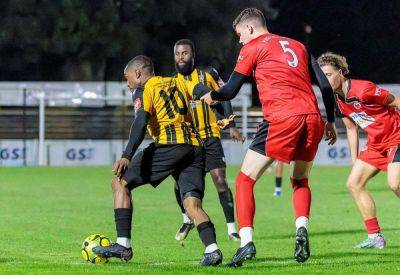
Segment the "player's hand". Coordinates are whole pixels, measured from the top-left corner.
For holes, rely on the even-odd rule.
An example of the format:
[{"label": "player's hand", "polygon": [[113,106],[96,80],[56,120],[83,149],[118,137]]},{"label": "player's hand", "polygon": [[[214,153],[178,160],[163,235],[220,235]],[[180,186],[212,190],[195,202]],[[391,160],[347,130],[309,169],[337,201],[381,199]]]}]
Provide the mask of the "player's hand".
[{"label": "player's hand", "polygon": [[208,94],[203,95],[200,99],[205,101],[208,105],[214,105],[218,103],[218,101],[213,101],[211,97],[211,92],[206,93]]},{"label": "player's hand", "polygon": [[325,126],[325,141],[328,141],[328,145],[332,145],[336,142],[337,138],[337,133],[336,128],[334,123],[327,122]]},{"label": "player's hand", "polygon": [[126,158],[122,158],[120,159],[114,163],[113,170],[115,176],[119,178],[121,177],[122,173],[128,166],[130,161]]},{"label": "player's hand", "polygon": [[235,142],[241,142],[243,143],[246,139],[246,137],[242,135],[241,134],[236,127],[232,127],[231,129],[230,127],[230,135],[231,139]]},{"label": "player's hand", "polygon": [[216,122],[220,129],[224,129],[229,125],[230,121],[233,121],[236,116],[237,115],[230,115],[229,118],[226,118],[219,120]]}]

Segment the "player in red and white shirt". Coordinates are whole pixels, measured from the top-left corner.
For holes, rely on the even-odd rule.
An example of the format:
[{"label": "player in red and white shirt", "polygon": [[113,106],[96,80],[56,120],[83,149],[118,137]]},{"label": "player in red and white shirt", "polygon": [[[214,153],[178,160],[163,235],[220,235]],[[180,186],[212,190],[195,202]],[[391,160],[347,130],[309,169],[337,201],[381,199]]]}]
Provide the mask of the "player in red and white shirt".
[{"label": "player in red and white shirt", "polygon": [[334,98],[332,90],[326,78],[313,57],[308,53],[304,45],[297,41],[292,39],[269,33],[262,12],[254,8],[249,8],[242,11],[234,21],[233,26],[243,45],[235,68],[227,84],[218,91],[212,91],[203,97],[209,105],[216,101],[230,100],[236,96],[241,86],[249,76],[254,77],[259,93],[264,120],[247,152],[239,174],[236,180],[236,203],[238,223],[240,229],[241,245],[234,256],[230,265],[234,267],[241,266],[244,261],[253,257],[256,252],[252,238],[255,204],[253,191],[255,183],[271,163],[275,160],[281,161],[286,163],[295,162],[291,180],[294,191],[293,196],[293,201],[296,223],[296,236],[294,258],[299,262],[305,262],[310,256],[307,230],[311,201],[311,193],[308,183],[309,173],[321,139],[324,133],[324,124],[319,111],[316,98],[313,92],[309,72],[313,71],[323,92],[323,97],[327,112],[328,122],[325,127],[328,141],[332,144],[336,141],[336,131],[334,125]]},{"label": "player in red and white shirt", "polygon": [[[350,79],[348,65],[345,57],[329,52],[318,57],[318,62],[328,79],[335,93],[338,111],[342,118],[347,130],[347,134],[353,165],[352,169],[347,182],[347,186],[353,197],[364,221],[367,230],[368,238],[356,246],[356,248],[384,248],[386,244],[380,229],[376,213],[375,203],[365,184],[381,170],[387,171],[388,184],[395,194],[400,197],[400,114],[396,108],[400,108],[400,97],[392,95],[388,91],[378,87],[372,82],[362,80]],[[358,153],[358,127],[363,129],[368,134],[368,140],[365,147]]]}]

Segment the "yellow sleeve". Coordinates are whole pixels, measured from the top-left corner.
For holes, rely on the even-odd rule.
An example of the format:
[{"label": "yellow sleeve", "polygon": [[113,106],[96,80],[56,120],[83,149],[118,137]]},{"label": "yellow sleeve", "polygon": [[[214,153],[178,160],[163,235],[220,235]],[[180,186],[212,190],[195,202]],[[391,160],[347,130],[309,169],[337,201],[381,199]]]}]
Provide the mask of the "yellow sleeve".
[{"label": "yellow sleeve", "polygon": [[151,114],[153,111],[153,100],[152,96],[153,92],[153,88],[151,87],[147,88],[145,88],[142,95],[143,106],[143,110]]},{"label": "yellow sleeve", "polygon": [[211,75],[207,71],[206,74],[207,86],[216,91],[219,90],[220,86],[218,84]]}]

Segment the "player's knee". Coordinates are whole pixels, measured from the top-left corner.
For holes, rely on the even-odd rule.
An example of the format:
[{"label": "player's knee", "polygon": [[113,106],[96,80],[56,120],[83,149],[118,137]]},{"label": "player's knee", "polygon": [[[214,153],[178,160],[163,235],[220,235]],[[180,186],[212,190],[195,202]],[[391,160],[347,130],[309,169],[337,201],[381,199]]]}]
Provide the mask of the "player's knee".
[{"label": "player's knee", "polygon": [[119,180],[118,178],[114,178],[111,183],[112,189],[114,193],[123,192],[129,192],[128,188],[126,186],[126,182],[123,180]]},{"label": "player's knee", "polygon": [[261,170],[260,168],[255,166],[251,167],[243,167],[242,165],[241,172],[249,177],[254,179],[258,179]]},{"label": "player's knee", "polygon": [[197,198],[193,197],[189,197],[184,199],[183,204],[185,211],[188,215],[190,218],[194,218],[196,216],[196,212],[200,210],[198,209],[201,209],[201,200]]},{"label": "player's knee", "polygon": [[114,193],[115,193],[118,187],[118,180],[115,178],[114,178],[111,183],[111,186]]},{"label": "player's knee", "polygon": [[346,185],[348,189],[351,193],[356,193],[360,191],[363,187],[362,181],[354,179],[349,179]]},{"label": "player's knee", "polygon": [[214,181],[214,184],[216,188],[218,193],[224,192],[228,190],[228,185],[226,179],[221,177],[217,177]]},{"label": "player's knee", "polygon": [[309,184],[308,179],[307,177],[299,179],[293,178],[291,178],[291,181],[292,187],[295,191],[296,190],[299,188],[309,188]]}]

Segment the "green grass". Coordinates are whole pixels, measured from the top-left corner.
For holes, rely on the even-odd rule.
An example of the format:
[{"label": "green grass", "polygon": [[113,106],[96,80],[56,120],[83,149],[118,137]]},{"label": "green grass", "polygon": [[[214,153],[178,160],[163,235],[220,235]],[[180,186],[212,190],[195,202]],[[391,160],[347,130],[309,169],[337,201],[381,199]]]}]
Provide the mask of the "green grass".
[{"label": "green grass", "polygon": [[[383,250],[356,250],[351,247],[365,237],[364,227],[352,200],[345,187],[346,178],[349,171],[348,167],[315,167],[311,179],[313,197],[312,218],[310,227],[311,257],[306,264],[298,264],[292,259],[294,226],[291,202],[291,191],[286,173],[283,185],[283,198],[273,198],[273,177],[265,176],[258,182],[255,189],[257,205],[255,224],[255,241],[257,249],[257,258],[251,262],[246,262],[242,268],[234,270],[222,266],[214,268],[198,268],[195,263],[201,258],[203,248],[196,230],[192,231],[183,247],[173,239],[182,217],[175,202],[172,181],[168,179],[156,189],[146,185],[134,191],[133,239],[134,259],[128,263],[113,261],[108,264],[96,265],[83,263],[80,254],[81,241],[90,233],[102,233],[115,240],[112,194],[110,186],[111,172],[110,167],[78,168],[0,168],[0,272],[9,273],[113,273],[206,273],[259,273],[299,273],[303,274],[316,273],[330,274],[366,273],[399,274],[400,268],[398,263],[400,248],[399,202],[386,185],[385,174],[378,175],[369,185],[376,202],[381,226],[389,246]],[[224,255],[224,265],[231,258],[239,244],[227,240],[225,222],[215,189],[207,176],[205,207],[216,227],[218,243]],[[238,167],[228,168],[228,177],[232,186]]]}]

